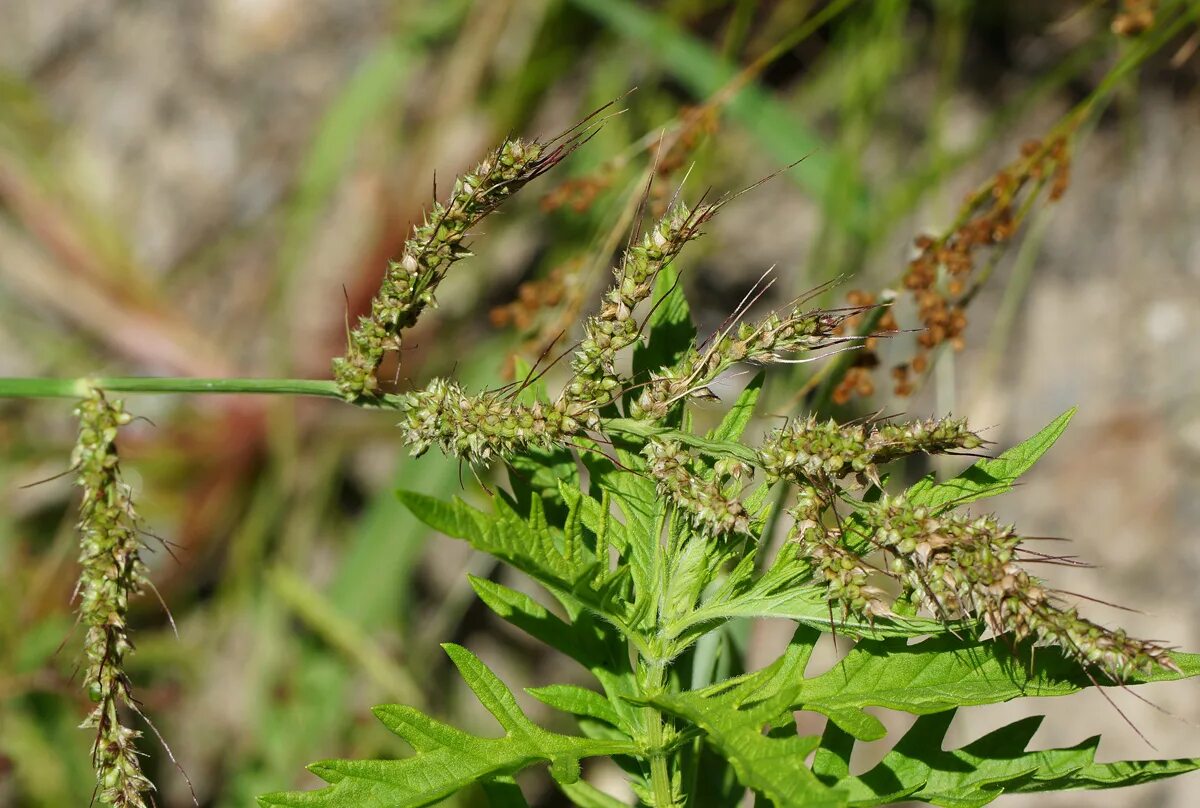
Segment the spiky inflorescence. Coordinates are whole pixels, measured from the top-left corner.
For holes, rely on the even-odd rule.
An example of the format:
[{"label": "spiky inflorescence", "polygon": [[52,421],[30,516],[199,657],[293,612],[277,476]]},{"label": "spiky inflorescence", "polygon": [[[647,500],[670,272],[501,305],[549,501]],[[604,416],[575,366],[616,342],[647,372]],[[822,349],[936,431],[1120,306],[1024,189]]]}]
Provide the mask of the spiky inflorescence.
[{"label": "spiky inflorescence", "polygon": [[80,420],[79,438],[73,454],[77,485],[84,491],[80,508],[81,573],[77,591],[80,620],[86,628],[85,648],[86,664],[85,683],[90,699],[98,704],[81,726],[97,730],[91,756],[97,777],[97,796],[100,802],[124,808],[145,808],[145,796],[154,787],[141,771],[136,742],[141,733],[122,724],[117,710],[122,703],[139,713],[123,663],[133,647],[128,635],[127,620],[130,597],[140,594],[146,582],[138,530],[138,518],[133,507],[128,486],[120,479],[117,454],[114,444],[118,428],[131,420],[119,401],[109,403],[101,392],[94,390],[75,408]]},{"label": "spiky inflorescence", "polygon": [[907,594],[946,621],[971,615],[983,618],[996,634],[1009,634],[1018,642],[1030,637],[1060,646],[1084,665],[1097,667],[1119,682],[1136,673],[1147,674],[1156,666],[1177,670],[1165,647],[1155,643],[1133,639],[1120,630],[1109,630],[1079,616],[1074,608],[1065,607],[1045,584],[1022,569],[1017,554],[1021,539],[1010,526],[1003,526],[992,516],[970,517],[962,513],[936,514],[926,508],[912,505],[902,497],[884,498],[868,507],[868,519],[874,531],[873,542],[891,557],[890,571],[899,579]]},{"label": "spiky inflorescence", "polygon": [[472,463],[485,464],[497,457],[503,458],[530,447],[547,448],[556,444],[564,444],[581,430],[581,413],[572,402],[521,404],[498,392],[486,392],[476,395],[467,394],[457,383],[443,379],[435,379],[424,389],[399,396],[398,405],[404,416],[400,423],[404,442],[410,446],[414,454],[420,455],[436,444],[445,453],[465,459]]},{"label": "spiky inflorescence", "polygon": [[705,477],[692,470],[698,463],[698,456],[694,451],[685,449],[678,442],[650,439],[641,452],[648,458],[647,471],[655,481],[660,494],[669,498],[686,514],[694,527],[716,537],[735,533],[748,534],[750,527],[749,516],[738,496],[741,478],[751,470],[742,464],[724,464]]},{"label": "spiky inflorescence", "polygon": [[898,423],[891,422],[879,425],[873,430],[867,441],[867,447],[873,453],[875,464],[884,464],[908,455],[921,453],[928,454],[942,454],[960,450],[972,450],[983,446],[984,442],[977,434],[968,429],[966,419],[947,417],[939,419],[929,419]]},{"label": "spiky inflorescence", "polygon": [[561,397],[597,408],[610,403],[620,390],[621,381],[614,367],[616,355],[638,339],[641,327],[634,316],[634,309],[651,295],[656,277],[680,252],[687,243],[700,235],[700,227],[716,213],[720,204],[704,204],[693,209],[679,202],[648,231],[638,245],[629,248],[614,271],[615,283],[604,295],[600,311],[585,323],[585,335],[572,361],[573,379]]},{"label": "spiky inflorescence", "polygon": [[892,615],[884,591],[869,583],[870,571],[866,559],[844,547],[841,530],[822,526],[822,514],[828,507],[832,492],[825,492],[813,485],[799,485],[795,503],[788,511],[793,523],[788,535],[788,542],[794,545],[798,554],[827,586],[826,596],[831,603],[840,604],[847,614],[862,615],[870,619]]},{"label": "spiky inflorescence", "polygon": [[678,402],[700,393],[722,373],[740,362],[768,364],[784,361],[796,353],[816,350],[844,341],[834,333],[845,316],[837,313],[809,310],[795,306],[785,313],[773,312],[757,323],[737,322],[715,334],[705,345],[692,347],[674,367],[662,369],[654,374],[631,407],[631,415],[636,418],[659,420]]},{"label": "spiky inflorescence", "polygon": [[352,401],[378,393],[377,371],[388,350],[400,351],[403,330],[414,325],[424,309],[435,305],[434,294],[437,286],[454,263],[470,254],[464,242],[472,228],[506,199],[562,159],[568,149],[562,145],[549,151],[540,143],[511,139],[506,141],[474,169],[456,179],[451,195],[445,204],[435,203],[422,224],[415,227],[398,260],[390,261],[379,291],[373,300],[370,315],[361,317],[356,328],[351,332],[346,356],[335,359],[333,364],[335,380],[344,397]]},{"label": "spiky inflorescence", "polygon": [[865,558],[845,548],[840,542],[840,532],[834,529],[815,531],[806,542],[802,543],[800,552],[812,563],[820,578],[828,587],[826,595],[830,602],[840,604],[848,614],[862,615],[868,619],[893,615],[884,590],[869,583],[871,572]]},{"label": "spiky inflorescence", "polygon": [[842,425],[833,420],[822,421],[813,416],[792,422],[770,434],[759,450],[762,465],[770,478],[798,482],[835,480],[852,473],[863,474],[871,480],[877,480],[876,467],[908,455],[944,453],[958,449],[975,449],[984,442],[967,428],[965,419],[948,418],[878,425]]},{"label": "spiky inflorescence", "polygon": [[[880,483],[878,467],[911,454],[973,450],[984,443],[961,419],[944,418],[902,423],[874,422],[844,425],[811,417],[795,420],[768,435],[755,455],[768,480],[798,485],[788,552],[827,586],[827,599],[845,612],[870,619],[895,616],[888,595],[870,579],[889,575],[900,582],[903,597],[947,621],[973,615],[982,618],[998,633],[1060,645],[1086,666],[1096,666],[1118,680],[1156,666],[1175,667],[1165,648],[1099,626],[1080,617],[1020,567],[1016,551],[1020,538],[988,517],[974,520],[959,514],[933,514],[896,499],[858,504],[865,519],[848,542],[843,523],[829,527],[838,500],[852,501],[843,478],[854,474],[857,484]],[[649,380],[628,379],[617,370],[617,355],[638,341],[642,328],[633,311],[650,297],[656,277],[724,203],[689,208],[677,204],[624,257],[598,314],[586,321],[585,336],[572,361],[573,379],[556,400],[521,403],[516,393],[502,390],[470,395],[451,381],[436,379],[425,388],[395,397],[405,441],[417,455],[436,445],[445,452],[479,465],[531,449],[573,445],[577,437],[605,429],[601,411],[637,382],[642,389],[627,411],[632,419],[662,422],[680,402],[703,395],[719,375],[740,362],[767,364],[797,360],[795,354],[862,341],[843,335],[848,319],[862,314],[866,306],[834,312],[807,310],[799,302],[756,323],[742,322],[743,309],[705,343],[691,347],[675,365],[652,370]],[[352,336],[350,356],[336,362],[339,385],[348,399],[363,398],[376,392],[375,372],[385,350],[399,348],[399,335],[431,301],[434,288],[452,262],[466,253],[461,243],[467,228],[560,155],[541,157],[538,147],[513,141],[456,185],[450,204],[438,208],[407,244],[402,260],[393,264],[372,313]],[[646,470],[661,494],[686,515],[697,534],[718,540],[729,535],[750,535],[751,521],[739,494],[751,468],[732,456],[702,462],[697,451],[658,436],[645,444]],[[885,570],[874,569],[867,557],[880,550],[892,559]],[[871,541],[861,546],[864,524]]]}]

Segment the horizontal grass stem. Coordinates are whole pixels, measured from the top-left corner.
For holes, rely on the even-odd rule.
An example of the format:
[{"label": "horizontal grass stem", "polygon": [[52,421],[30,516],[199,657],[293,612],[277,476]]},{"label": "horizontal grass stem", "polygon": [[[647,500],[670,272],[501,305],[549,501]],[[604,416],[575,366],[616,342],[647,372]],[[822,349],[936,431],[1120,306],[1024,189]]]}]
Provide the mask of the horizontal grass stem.
[{"label": "horizontal grass stem", "polygon": [[73,379],[21,378],[0,378],[0,398],[82,398],[90,389],[99,389],[109,392],[144,394],[194,394],[199,393],[293,395],[340,398],[340,394],[333,380],[232,378],[126,377],[82,377]]}]

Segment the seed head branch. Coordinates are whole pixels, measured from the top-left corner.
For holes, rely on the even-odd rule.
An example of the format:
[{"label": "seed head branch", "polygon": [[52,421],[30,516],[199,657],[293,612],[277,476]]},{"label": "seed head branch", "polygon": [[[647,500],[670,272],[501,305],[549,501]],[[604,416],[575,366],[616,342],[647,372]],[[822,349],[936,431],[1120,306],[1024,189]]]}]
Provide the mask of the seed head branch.
[{"label": "seed head branch", "polygon": [[1064,605],[1062,598],[1018,564],[1018,550],[1022,539],[1011,526],[1001,525],[992,515],[973,518],[960,512],[937,515],[900,497],[884,498],[870,507],[869,519],[874,527],[874,541],[890,558],[890,569],[913,600],[952,618],[970,616],[981,617],[996,635],[1009,634],[1017,643],[1031,637],[1037,642],[1057,645],[1085,666],[1098,668],[1117,682],[1136,674],[1148,674],[1156,667],[1178,670],[1164,645],[1130,638],[1123,630],[1110,630],[1080,616],[1075,608]]},{"label": "seed head branch", "polygon": [[344,397],[351,402],[378,394],[376,373],[387,352],[401,349],[403,330],[414,326],[424,309],[435,306],[434,292],[453,264],[471,254],[465,242],[470,230],[511,196],[564,158],[575,142],[570,138],[550,150],[536,142],[508,139],[473,170],[457,178],[447,202],[435,204],[405,243],[400,259],[390,261],[379,291],[373,300],[370,315],[361,317],[349,336],[346,356],[334,359],[334,377]]},{"label": "seed head branch", "polygon": [[119,427],[132,420],[119,401],[109,403],[101,392],[95,389],[75,408],[81,425],[73,457],[77,485],[83,493],[80,509],[81,572],[77,592],[79,619],[86,628],[85,647],[86,669],[84,680],[89,697],[97,705],[81,726],[96,729],[92,758],[97,778],[97,796],[100,802],[123,808],[144,808],[153,786],[142,772],[136,742],[142,733],[123,724],[118,710],[122,705],[140,714],[125,667],[125,659],[133,650],[127,625],[130,598],[142,593],[147,582],[140,554],[139,523],[127,485],[121,480],[114,441]]}]

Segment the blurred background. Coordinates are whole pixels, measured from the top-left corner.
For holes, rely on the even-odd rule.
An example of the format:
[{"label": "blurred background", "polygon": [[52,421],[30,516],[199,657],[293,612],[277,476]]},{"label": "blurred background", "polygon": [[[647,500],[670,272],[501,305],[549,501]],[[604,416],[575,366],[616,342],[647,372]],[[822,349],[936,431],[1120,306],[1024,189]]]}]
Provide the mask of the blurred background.
[{"label": "blurred background", "polygon": [[[552,337],[592,309],[633,217],[637,191],[654,171],[651,207],[661,206],[686,175],[684,197],[738,189],[802,157],[801,165],[730,204],[680,262],[701,333],[711,332],[769,265],[778,275],[764,307],[845,276],[820,302],[841,306],[848,290],[897,290],[918,234],[950,231],[966,195],[1019,155],[1022,142],[1043,137],[1137,48],[1142,2],[855,0],[307,0],[0,0],[0,375],[327,376],[344,343],[346,318],[361,313],[432,193],[509,133],[548,137],[636,86],[592,141],[487,221],[472,257],[449,277],[404,355],[399,387],[450,372],[477,388],[508,381],[514,354],[533,360]],[[493,731],[436,646],[451,639],[473,648],[512,686],[584,680],[581,672],[486,615],[466,584],[464,570],[522,585],[491,562],[421,527],[393,498],[396,487],[480,499],[477,483],[441,457],[406,458],[389,416],[323,401],[138,395],[128,405],[142,419],[122,434],[123,467],[148,526],[174,548],[150,556],[151,575],[179,631],[151,593],[135,604],[134,687],[206,806],[248,806],[262,792],[318,784],[302,767],[319,758],[405,754],[368,711],[375,703],[412,702],[477,732]],[[855,396],[822,407],[844,418],[873,412],[965,415],[1003,450],[1077,404],[1073,426],[1023,486],[994,505],[1029,534],[1067,537],[1096,570],[1051,570],[1056,585],[1142,610],[1132,615],[1089,603],[1087,614],[1192,650],[1200,647],[1200,335],[1200,59],[1195,25],[1163,40],[1143,65],[1113,85],[1077,132],[1069,189],[1057,204],[1040,198],[976,282],[960,351],[939,350],[911,396],[895,397],[887,366],[913,355],[912,332],[880,345],[881,366]],[[0,806],[86,806],[92,789],[77,650],[70,600],[77,571],[73,492],[66,471],[75,428],[69,402],[0,401]],[[1164,714],[1117,690],[1112,698],[1156,747],[1147,747],[1098,693],[966,711],[953,732],[961,742],[1025,714],[1052,713],[1034,744],[1069,745],[1103,731],[1102,758],[1200,755],[1200,686],[1142,688]],[[1125,792],[1008,799],[1007,805],[1197,805],[1196,776]],[[143,743],[162,807],[191,805],[186,782],[153,739]],[[791,413],[812,366],[771,379],[768,413]],[[787,626],[764,626],[753,635],[752,661],[785,643]],[[532,805],[562,804],[536,775],[522,781]],[[914,327],[913,306],[903,295],[895,311],[902,328]],[[562,721],[528,698],[530,714],[554,726]]]}]

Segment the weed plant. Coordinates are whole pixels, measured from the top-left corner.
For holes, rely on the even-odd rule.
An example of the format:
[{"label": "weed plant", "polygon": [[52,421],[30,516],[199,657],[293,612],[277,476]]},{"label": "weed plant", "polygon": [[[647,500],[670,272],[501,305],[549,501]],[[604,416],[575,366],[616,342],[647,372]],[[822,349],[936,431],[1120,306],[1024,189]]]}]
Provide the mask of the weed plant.
[{"label": "weed plant", "polygon": [[[662,198],[651,183],[637,200],[633,231],[594,314],[581,318],[582,338],[564,350],[556,338],[514,381],[475,392],[451,377],[395,393],[381,374],[390,355],[402,361],[403,337],[435,303],[439,285],[456,263],[470,255],[467,241],[486,217],[588,140],[599,125],[593,116],[549,142],[508,138],[433,205],[388,268],[368,313],[355,322],[330,381],[118,378],[0,380],[2,396],[76,396],[80,431],[71,467],[81,491],[78,614],[85,633],[81,679],[94,706],[82,725],[93,732],[94,801],[123,808],[153,805],[154,787],[142,770],[137,721],[148,721],[130,678],[129,600],[152,589],[141,556],[147,534],[122,476],[115,441],[131,417],[113,394],[213,391],[325,396],[391,416],[402,444],[418,457],[433,449],[451,457],[480,482],[488,508],[401,489],[399,499],[418,520],[527,576],[538,587],[536,596],[481,575],[468,578],[475,595],[497,616],[586,670],[591,687],[563,683],[524,688],[527,695],[574,720],[570,734],[541,727],[526,714],[513,691],[467,647],[447,642],[443,651],[501,731],[477,736],[410,706],[387,703],[373,712],[410,750],[382,759],[327,760],[309,766],[327,787],[261,795],[262,806],[424,806],[477,786],[494,806],[526,805],[517,777],[530,767],[544,767],[564,798],[584,808],[734,806],[753,794],[757,805],[870,806],[916,801],[943,806],[982,806],[1006,794],[1119,788],[1200,769],[1196,758],[1096,762],[1097,736],[1065,748],[1028,749],[1042,717],[1022,719],[955,748],[944,749],[950,725],[961,708],[1200,675],[1200,658],[1095,622],[1035,573],[1036,565],[1080,563],[988,513],[977,503],[1010,490],[1067,429],[1073,409],[1018,445],[998,452],[963,418],[833,420],[822,405],[872,393],[875,344],[900,328],[887,303],[857,291],[845,307],[818,306],[823,287],[763,316],[753,312],[772,280],[765,273],[714,332],[698,336],[674,261],[739,194],[689,200],[686,184]],[[1009,240],[1038,201],[1060,199],[1068,185],[1071,142],[1091,108],[1085,103],[971,196],[946,234],[920,237],[901,284],[916,301],[921,330],[916,355],[893,370],[897,393],[907,394],[943,345],[961,343],[967,306],[989,271],[976,272],[978,255]],[[779,365],[821,364],[804,390],[806,405],[764,435],[748,435],[768,373]],[[740,649],[748,623],[787,620],[796,627],[787,648],[762,668],[748,669]],[[927,476],[905,488],[888,483],[893,465],[923,455],[971,456],[979,460],[955,477]],[[879,763],[860,773],[851,770],[855,749],[887,737],[879,708],[916,717]],[[718,399],[713,386],[746,368],[757,371],[710,431],[696,427],[695,404]],[[600,758],[622,773],[630,799],[620,799],[596,786]],[[1131,35],[1147,31],[1146,6],[1131,3],[1120,24]],[[840,655],[826,672],[806,670],[826,636]],[[586,197],[604,182],[593,178],[562,187]],[[824,729],[811,735],[801,713],[820,716]],[[677,167],[683,160],[660,142],[659,158]],[[713,111],[702,109],[687,119],[703,130]],[[563,366],[570,372],[556,392],[547,383]]]}]

